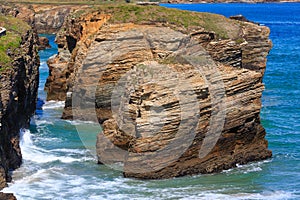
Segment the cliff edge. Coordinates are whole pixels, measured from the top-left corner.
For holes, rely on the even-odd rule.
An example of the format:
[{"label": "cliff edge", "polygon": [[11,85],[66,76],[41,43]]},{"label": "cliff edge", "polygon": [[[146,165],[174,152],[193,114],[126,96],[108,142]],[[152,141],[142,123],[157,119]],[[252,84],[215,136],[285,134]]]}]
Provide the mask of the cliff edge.
[{"label": "cliff edge", "polygon": [[11,16],[0,15],[0,26],[7,28],[7,35],[0,37],[0,122],[0,189],[6,186],[7,182],[11,181],[11,177],[9,171],[20,167],[22,160],[22,156],[19,144],[20,140],[20,129],[29,127],[30,118],[35,112],[36,103],[39,79],[39,73],[38,69],[39,65],[39,60],[37,42],[38,40],[36,32],[26,23],[21,20]]}]

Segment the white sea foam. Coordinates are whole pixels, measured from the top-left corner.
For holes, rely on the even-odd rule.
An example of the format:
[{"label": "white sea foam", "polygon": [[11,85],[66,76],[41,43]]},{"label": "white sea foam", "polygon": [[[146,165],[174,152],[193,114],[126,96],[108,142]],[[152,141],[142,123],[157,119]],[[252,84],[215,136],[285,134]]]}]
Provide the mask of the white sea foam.
[{"label": "white sea foam", "polygon": [[93,158],[90,158],[83,157],[81,158],[74,158],[70,156],[66,155],[67,156],[61,156],[57,155],[49,150],[46,150],[38,147],[33,144],[32,136],[29,130],[23,129],[20,132],[21,139],[20,146],[22,151],[22,155],[24,160],[41,164],[42,163],[46,163],[58,161],[64,163],[68,163],[85,161]]},{"label": "white sea foam", "polygon": [[48,109],[52,109],[63,108],[65,106],[65,102],[63,101],[47,101],[43,106],[43,110]]},{"label": "white sea foam", "polygon": [[91,121],[87,121],[77,120],[65,120],[68,122],[73,125],[79,125],[88,124],[95,125],[99,125],[99,123]]},{"label": "white sea foam", "polygon": [[48,69],[48,67],[46,61],[42,61],[40,64],[40,69]]},{"label": "white sea foam", "polygon": [[49,151],[52,152],[59,152],[68,153],[75,154],[79,154],[83,155],[89,152],[89,150],[85,149],[69,149],[63,148],[61,149],[54,149]]},{"label": "white sea foam", "polygon": [[210,193],[201,193],[197,195],[193,195],[185,198],[181,198],[179,199],[186,200],[251,200],[262,200],[260,199],[269,200],[281,200],[293,198],[294,195],[292,193],[281,191],[276,191],[272,192],[260,193],[254,194],[244,193],[230,194]]},{"label": "white sea foam", "polygon": [[246,174],[246,173],[262,171],[263,170],[262,167],[264,164],[271,162],[271,159],[267,160],[266,160],[255,162],[242,165],[238,164],[235,166],[238,168],[233,168],[226,170],[223,171],[223,173],[242,173]]},{"label": "white sea foam", "polygon": [[34,120],[35,125],[39,126],[44,125],[53,125],[53,122],[48,120]]},{"label": "white sea foam", "polygon": [[21,129],[20,132],[20,137],[21,139],[20,144],[21,148],[26,146],[30,146],[33,145],[31,134],[29,130],[25,129]]},{"label": "white sea foam", "polygon": [[300,25],[300,22],[292,21],[260,21],[260,24],[268,24],[283,25]]}]

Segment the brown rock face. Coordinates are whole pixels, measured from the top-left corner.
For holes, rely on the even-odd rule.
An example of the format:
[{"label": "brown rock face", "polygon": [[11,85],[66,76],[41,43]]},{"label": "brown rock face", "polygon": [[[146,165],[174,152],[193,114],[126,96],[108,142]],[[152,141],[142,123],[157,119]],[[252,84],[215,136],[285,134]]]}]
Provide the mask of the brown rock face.
[{"label": "brown rock face", "polygon": [[39,37],[39,41],[38,45],[39,45],[38,49],[41,50],[43,50],[47,48],[51,48],[51,46],[50,46],[48,38],[44,37]]},{"label": "brown rock face", "polygon": [[77,6],[71,6],[65,5],[61,6],[41,5],[33,5],[33,9],[35,14],[34,20],[35,18],[35,26],[37,29],[39,33],[57,33],[63,25],[66,18],[69,14],[71,12],[77,9],[81,7]]},{"label": "brown rock face", "polygon": [[15,196],[11,193],[4,193],[0,192],[0,200],[17,200]]},{"label": "brown rock face", "polygon": [[18,168],[22,162],[22,157],[19,145],[20,135],[20,129],[28,127],[30,121],[30,117],[34,114],[36,105],[39,77],[39,73],[38,69],[39,65],[39,58],[37,50],[38,37],[35,31],[29,30],[22,38],[21,46],[19,48],[23,51],[16,51],[11,55],[13,59],[12,66],[8,69],[5,70],[0,73],[0,189],[6,186],[6,182],[12,180],[8,171]]},{"label": "brown rock face", "polygon": [[[216,16],[210,22],[228,33],[226,39],[218,37],[216,33],[203,27],[183,28],[175,28],[174,24],[162,23],[140,24],[131,23],[111,24],[106,20],[110,17],[96,12],[75,20],[67,20],[63,31],[57,38],[60,51],[53,61],[58,65],[56,75],[63,79],[59,81],[67,86],[58,92],[65,94],[66,102],[63,118],[100,121],[103,131],[98,135],[97,152],[99,163],[110,164],[123,163],[124,176],[150,179],[175,177],[191,174],[216,172],[249,162],[269,158],[273,154],[267,148],[266,133],[260,122],[261,96],[264,88],[262,80],[266,64],[266,57],[271,47],[268,28],[247,22],[240,22]],[[51,74],[49,85],[59,84]],[[94,26],[87,26],[90,22]]]},{"label": "brown rock face", "polygon": [[[90,14],[84,18],[80,18],[75,22],[72,17],[68,17],[65,22],[64,27],[65,31],[59,32],[56,38],[56,42],[58,45],[58,55],[55,55],[49,59],[47,63],[49,68],[49,76],[46,83],[45,88],[47,92],[47,100],[66,100],[66,96],[68,88],[72,87],[74,77],[73,72],[75,67],[76,69],[79,62],[79,65],[85,56],[85,52],[92,41],[88,36],[93,34],[98,31],[101,26],[109,19],[109,15],[101,14],[98,15],[94,14]],[[80,51],[78,51],[78,46],[80,46]]]},{"label": "brown rock face", "polygon": [[45,87],[45,91],[47,91],[47,100],[61,100],[59,101],[65,100],[66,96],[66,79],[67,67],[68,65],[67,60],[64,60],[56,56],[52,56],[52,57],[48,59],[47,64],[49,68],[49,75],[46,82]]},{"label": "brown rock face", "polygon": [[82,6],[60,5],[45,5],[37,4],[39,5],[31,4],[14,4],[13,7],[9,4],[5,5],[0,5],[0,12],[7,15],[11,15],[20,19],[21,19],[29,24],[34,24],[35,28],[37,29],[38,33],[44,33],[48,34],[53,33],[57,33],[63,25],[66,18],[71,12],[80,8],[83,9],[88,6]]}]

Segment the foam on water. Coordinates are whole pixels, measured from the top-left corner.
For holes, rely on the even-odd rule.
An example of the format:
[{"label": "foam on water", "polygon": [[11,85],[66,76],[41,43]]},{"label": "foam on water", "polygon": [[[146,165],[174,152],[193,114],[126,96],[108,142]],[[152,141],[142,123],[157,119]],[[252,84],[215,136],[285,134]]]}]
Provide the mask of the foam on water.
[{"label": "foam on water", "polygon": [[20,145],[22,149],[22,152],[26,147],[30,146],[29,147],[33,145],[31,134],[29,130],[25,129],[21,129],[20,132]]},{"label": "foam on water", "polygon": [[55,124],[51,121],[47,120],[37,120],[33,119],[32,118],[31,123],[37,126],[48,125],[52,125]]},{"label": "foam on water", "polygon": [[73,125],[79,125],[88,124],[97,125],[98,127],[99,123],[91,121],[87,121],[75,120],[66,120],[64,121],[68,122]]},{"label": "foam on water", "polygon": [[40,69],[43,69],[48,70],[48,67],[46,61],[42,61],[40,64]]},{"label": "foam on water", "polygon": [[257,162],[250,163],[242,165],[238,164],[236,164],[236,168],[232,168],[227,170],[223,170],[222,174],[223,173],[236,174],[241,174],[241,173],[245,174],[254,172],[258,172],[263,170],[262,168],[269,163],[272,162],[272,159],[267,159],[269,160],[265,160]]},{"label": "foam on water", "polygon": [[42,163],[46,163],[58,161],[64,163],[80,162],[82,161],[91,160],[93,159],[88,159],[84,157],[82,158],[74,158],[70,156],[60,156],[54,153],[57,152],[72,152],[76,152],[78,155],[78,152],[82,153],[82,151],[78,151],[78,150],[74,151],[73,149],[64,149],[63,151],[59,150],[51,150],[53,151],[43,149],[34,145],[32,140],[32,136],[29,130],[23,129],[20,132],[21,140],[20,145],[22,152],[23,159],[28,162],[28,161],[41,164]]},{"label": "foam on water", "polygon": [[300,22],[296,22],[286,21],[260,21],[260,23],[266,24],[281,25],[300,25]]},{"label": "foam on water", "polygon": [[73,154],[80,154],[84,155],[90,151],[86,149],[68,149],[62,148],[64,149],[54,149],[49,151],[52,152],[61,152]]},{"label": "foam on water", "polygon": [[209,193],[205,193],[199,194],[195,196],[191,196],[184,198],[180,198],[183,200],[197,200],[201,199],[210,200],[263,200],[261,199],[268,200],[280,200],[289,199],[293,197],[294,196],[290,193],[282,191],[275,191],[271,193],[261,194],[255,194],[239,193],[232,195],[221,194]]},{"label": "foam on water", "polygon": [[63,108],[65,106],[65,102],[63,101],[55,101],[52,100],[50,101],[45,102],[44,106],[43,104],[43,110],[50,109],[54,109]]}]

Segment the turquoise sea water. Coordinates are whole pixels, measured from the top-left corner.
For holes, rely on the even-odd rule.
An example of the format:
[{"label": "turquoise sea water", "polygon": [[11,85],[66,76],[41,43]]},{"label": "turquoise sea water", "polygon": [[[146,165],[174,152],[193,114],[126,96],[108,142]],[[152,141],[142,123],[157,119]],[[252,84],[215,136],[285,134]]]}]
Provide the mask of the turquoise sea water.
[{"label": "turquoise sea water", "polygon": [[[144,199],[270,199],[300,199],[300,95],[300,15],[300,4],[289,3],[291,4],[214,4],[162,5],[169,7],[174,7],[196,11],[214,12],[227,16],[241,14],[252,20],[265,24],[271,28],[271,37],[274,46],[268,58],[267,69],[264,80],[266,87],[263,97],[263,106],[261,115],[263,123],[266,129],[270,148],[273,152],[273,158],[265,161],[247,164],[218,174],[190,176],[165,180],[151,180],[147,181],[123,178],[122,173],[103,166],[97,165],[95,157],[84,147],[77,133],[75,125],[88,132],[97,125],[90,123],[64,121],[60,119],[63,102],[47,102],[44,106],[43,111],[39,111],[32,120],[30,130],[21,130],[22,138],[21,146],[24,159],[22,167],[13,173],[13,182],[3,191],[15,193],[19,200],[60,199]],[[43,89],[48,73],[46,61],[50,56],[56,53],[57,49],[54,43],[55,35],[47,35],[53,48],[40,51],[41,61],[41,76],[39,92],[40,98],[45,99],[45,93]]]}]

